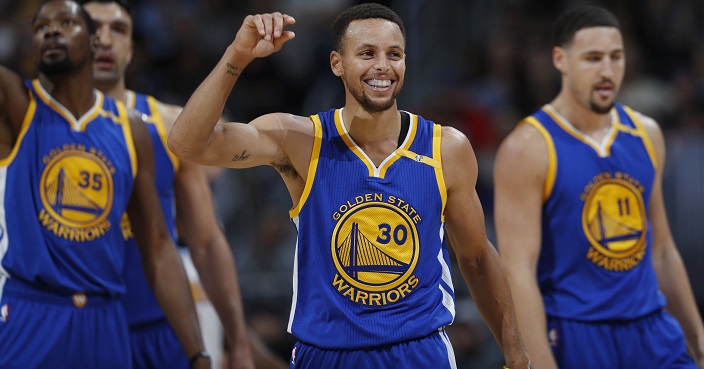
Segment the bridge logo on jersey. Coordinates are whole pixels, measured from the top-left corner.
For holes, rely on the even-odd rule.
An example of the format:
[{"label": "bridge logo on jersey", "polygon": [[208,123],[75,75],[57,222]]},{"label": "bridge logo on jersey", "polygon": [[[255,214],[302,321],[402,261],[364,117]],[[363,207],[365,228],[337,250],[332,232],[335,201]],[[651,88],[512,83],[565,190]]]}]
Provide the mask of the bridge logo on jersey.
[{"label": "bridge logo on jersey", "polygon": [[638,266],[645,256],[645,239],[647,231],[647,221],[642,193],[644,189],[637,180],[625,174],[618,172],[614,175],[605,173],[587,187],[589,191],[582,196],[585,200],[582,216],[582,224],[585,234],[591,245],[587,258],[599,267],[611,271],[628,271]]},{"label": "bridge logo on jersey", "polygon": [[413,274],[419,257],[419,242],[416,224],[420,218],[412,207],[401,199],[391,196],[386,199],[380,194],[368,198],[382,201],[364,201],[352,203],[348,201],[346,205],[341,206],[343,213],[336,212],[333,218],[338,220],[332,236],[331,248],[332,258],[337,271],[331,283],[341,296],[359,304],[382,306],[396,302],[408,296],[419,283],[418,278]]},{"label": "bridge logo on jersey", "polygon": [[103,153],[94,148],[87,149],[82,145],[65,145],[64,147],[55,149],[43,157],[43,161],[46,165],[40,181],[40,192],[43,205],[39,215],[39,220],[42,225],[57,236],[69,241],[80,242],[92,241],[101,237],[110,229],[111,225],[107,217],[111,210],[114,192],[112,174],[115,170],[112,164]]}]

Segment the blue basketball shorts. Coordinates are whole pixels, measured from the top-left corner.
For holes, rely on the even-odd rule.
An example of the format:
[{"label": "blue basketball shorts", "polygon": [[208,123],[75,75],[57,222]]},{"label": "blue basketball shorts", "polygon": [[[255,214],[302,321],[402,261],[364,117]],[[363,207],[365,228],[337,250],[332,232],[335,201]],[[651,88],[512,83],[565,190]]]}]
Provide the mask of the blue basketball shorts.
[{"label": "blue basketball shorts", "polygon": [[445,369],[457,369],[454,352],[444,328],[428,336],[395,344],[364,349],[350,350],[333,350],[320,348],[300,342],[295,343],[290,360],[290,369],[318,369],[322,368],[339,369],[386,369],[390,368],[399,369],[415,369],[422,368]]},{"label": "blue basketball shorts", "polygon": [[174,331],[166,319],[162,319],[158,321],[130,328],[129,336],[132,353],[132,363],[134,369],[155,369],[159,368],[180,369],[190,369],[189,361]]},{"label": "blue basketball shorts", "polygon": [[90,368],[120,369],[131,368],[130,352],[127,325],[123,309],[119,299],[101,296],[92,296],[79,293],[72,295],[61,295],[35,289],[28,285],[9,279],[0,290],[0,369],[61,369]]},{"label": "blue basketball shorts", "polygon": [[577,369],[614,369],[637,368],[660,369],[697,369],[696,364],[687,352],[683,331],[677,321],[665,311],[659,311],[642,318],[630,321],[606,322],[587,322],[552,318],[548,318],[548,337],[559,367]]}]

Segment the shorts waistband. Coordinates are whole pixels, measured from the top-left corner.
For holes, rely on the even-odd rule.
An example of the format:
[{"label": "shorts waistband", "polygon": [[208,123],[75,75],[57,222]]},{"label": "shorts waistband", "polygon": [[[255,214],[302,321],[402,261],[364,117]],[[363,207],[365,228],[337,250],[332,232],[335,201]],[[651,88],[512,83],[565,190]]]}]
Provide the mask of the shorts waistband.
[{"label": "shorts waistband", "polygon": [[165,316],[163,317],[148,321],[129,324],[129,331],[132,332],[148,331],[162,327],[170,327],[169,323]]},{"label": "shorts waistband", "polygon": [[67,306],[73,306],[77,308],[96,307],[119,302],[117,297],[104,294],[87,294],[78,290],[74,294],[67,293],[59,293],[40,289],[25,282],[10,278],[5,281],[2,294],[8,296],[45,303]]}]

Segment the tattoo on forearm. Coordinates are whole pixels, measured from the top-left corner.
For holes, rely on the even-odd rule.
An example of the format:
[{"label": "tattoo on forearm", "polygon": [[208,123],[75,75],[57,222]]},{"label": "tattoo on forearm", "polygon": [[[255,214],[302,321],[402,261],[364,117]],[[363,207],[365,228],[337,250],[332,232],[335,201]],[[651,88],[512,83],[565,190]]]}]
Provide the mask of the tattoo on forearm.
[{"label": "tattoo on forearm", "polygon": [[226,66],[228,67],[227,73],[231,75],[236,77],[240,75],[241,71],[241,70],[239,67],[235,66],[228,62],[226,62]]},{"label": "tattoo on forearm", "polygon": [[240,154],[238,154],[233,157],[232,161],[243,161],[248,159],[250,155],[246,153],[246,150],[245,150]]}]

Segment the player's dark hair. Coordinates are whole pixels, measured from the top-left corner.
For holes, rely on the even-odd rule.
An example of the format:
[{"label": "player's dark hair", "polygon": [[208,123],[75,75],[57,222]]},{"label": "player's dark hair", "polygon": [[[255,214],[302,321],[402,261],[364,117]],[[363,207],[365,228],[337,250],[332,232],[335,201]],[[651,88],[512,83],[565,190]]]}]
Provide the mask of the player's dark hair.
[{"label": "player's dark hair", "polygon": [[128,14],[129,15],[131,19],[133,15],[133,9],[129,1],[130,0],[78,0],[78,3],[82,5],[93,2],[100,3],[114,3],[118,5],[124,9]]},{"label": "player's dark hair", "polygon": [[406,37],[405,28],[401,19],[394,11],[387,7],[376,3],[365,3],[348,8],[338,15],[333,24],[332,29],[333,49],[339,53],[342,53],[342,44],[345,33],[350,23],[356,20],[373,19],[384,19],[396,23],[399,27],[405,41]]},{"label": "player's dark hair", "polygon": [[[84,19],[89,34],[93,36],[96,32],[96,26],[94,21],[88,13],[83,7],[81,1],[71,0],[67,0],[75,3],[79,5],[81,17]],[[36,21],[36,15],[31,19],[31,24],[34,24]],[[51,1],[59,1],[57,0],[51,0],[44,3],[45,4]]]},{"label": "player's dark hair", "polygon": [[554,24],[552,36],[552,42],[553,46],[565,46],[571,42],[578,31],[585,28],[596,27],[612,27],[620,29],[620,25],[614,14],[604,8],[596,6],[584,5],[570,9],[559,16]]}]

